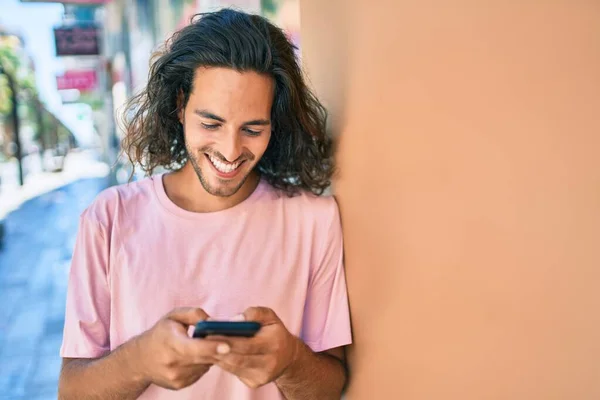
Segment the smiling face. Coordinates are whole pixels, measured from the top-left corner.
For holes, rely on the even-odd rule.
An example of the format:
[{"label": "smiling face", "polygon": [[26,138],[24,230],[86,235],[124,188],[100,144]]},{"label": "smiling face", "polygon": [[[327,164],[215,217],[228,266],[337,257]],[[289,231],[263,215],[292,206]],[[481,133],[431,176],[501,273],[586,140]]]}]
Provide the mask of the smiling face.
[{"label": "smiling face", "polygon": [[274,83],[272,78],[251,71],[241,72],[226,68],[199,68],[195,74],[192,91],[186,106],[180,116],[184,129],[185,142],[189,160],[206,192],[214,196],[227,197],[234,195],[242,187],[267,148],[271,135],[271,109],[274,91]]}]

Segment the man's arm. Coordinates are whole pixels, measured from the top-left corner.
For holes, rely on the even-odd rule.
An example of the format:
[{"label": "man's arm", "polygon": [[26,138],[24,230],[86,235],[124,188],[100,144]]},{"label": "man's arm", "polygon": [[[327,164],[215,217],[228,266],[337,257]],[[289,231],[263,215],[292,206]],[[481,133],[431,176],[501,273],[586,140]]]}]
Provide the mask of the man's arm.
[{"label": "man's arm", "polygon": [[59,383],[59,400],[135,399],[143,393],[151,383],[167,389],[176,390],[189,386],[202,377],[216,361],[214,357],[221,342],[192,339],[187,334],[188,327],[208,318],[203,310],[196,308],[175,309],[159,321],[149,330],[131,339],[104,357],[95,359],[78,359],[68,358],[64,360]]},{"label": "man's arm", "polygon": [[59,400],[123,399],[137,399],[146,389],[150,383],[143,376],[136,365],[135,344],[135,340],[126,343],[105,357],[94,359],[82,359],[64,358],[59,384]]},{"label": "man's arm", "polygon": [[298,339],[298,351],[295,360],[275,382],[286,399],[291,400],[330,399],[339,400],[347,379],[344,348],[340,347],[316,354],[305,344]]}]

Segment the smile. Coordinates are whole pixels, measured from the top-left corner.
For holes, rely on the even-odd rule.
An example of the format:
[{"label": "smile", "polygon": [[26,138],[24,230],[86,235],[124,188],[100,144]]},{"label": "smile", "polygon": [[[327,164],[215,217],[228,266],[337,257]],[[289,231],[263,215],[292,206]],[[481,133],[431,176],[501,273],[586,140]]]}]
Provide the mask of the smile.
[{"label": "smile", "polygon": [[205,154],[211,163],[217,171],[223,174],[227,174],[228,175],[234,173],[240,166],[245,161],[239,161],[232,163],[225,162],[211,155]]}]

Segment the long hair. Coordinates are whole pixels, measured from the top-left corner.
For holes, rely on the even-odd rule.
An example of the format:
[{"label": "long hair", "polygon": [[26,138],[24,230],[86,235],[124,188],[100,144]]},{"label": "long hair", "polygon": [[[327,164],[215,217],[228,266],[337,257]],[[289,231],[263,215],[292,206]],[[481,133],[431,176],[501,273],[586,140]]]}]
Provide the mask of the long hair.
[{"label": "long hair", "polygon": [[126,134],[123,143],[123,149],[134,166],[137,162],[149,176],[158,166],[170,170],[182,167],[187,161],[183,128],[177,113],[187,105],[193,83],[194,73],[198,67],[223,67],[243,71],[254,71],[274,78],[275,90],[271,113],[272,133],[267,149],[256,167],[262,176],[273,186],[291,195],[302,189],[321,194],[330,184],[334,170],[333,145],[326,132],[326,110],[306,85],[295,52],[295,47],[280,29],[261,16],[248,14],[230,9],[225,9],[212,13],[199,14],[193,17],[190,24],[174,34],[166,43],[163,51],[154,56],[146,88],[128,102],[125,115],[132,115],[131,119],[125,121]]}]

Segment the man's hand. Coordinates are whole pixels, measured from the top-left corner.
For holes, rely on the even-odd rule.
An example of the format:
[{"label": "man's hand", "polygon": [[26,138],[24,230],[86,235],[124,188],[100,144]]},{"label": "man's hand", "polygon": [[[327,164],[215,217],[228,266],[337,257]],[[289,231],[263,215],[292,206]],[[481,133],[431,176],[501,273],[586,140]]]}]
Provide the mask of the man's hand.
[{"label": "man's hand", "polygon": [[191,338],[188,335],[188,327],[208,318],[207,314],[200,308],[180,308],[172,311],[156,323],[153,328],[145,332],[135,339],[138,356],[139,374],[140,379],[164,388],[177,390],[189,386],[202,377],[217,360],[214,357],[218,349],[222,352],[229,350],[226,344],[218,341],[210,341]]},{"label": "man's hand", "polygon": [[261,307],[252,307],[245,311],[242,319],[249,321],[255,321],[261,323],[261,328],[254,338],[238,338],[215,336],[207,336],[207,341],[229,344],[229,351],[216,356],[216,365],[238,377],[243,383],[252,388],[257,388],[275,380],[292,364],[296,356],[300,343],[299,339],[292,335],[285,327],[273,310]]}]

